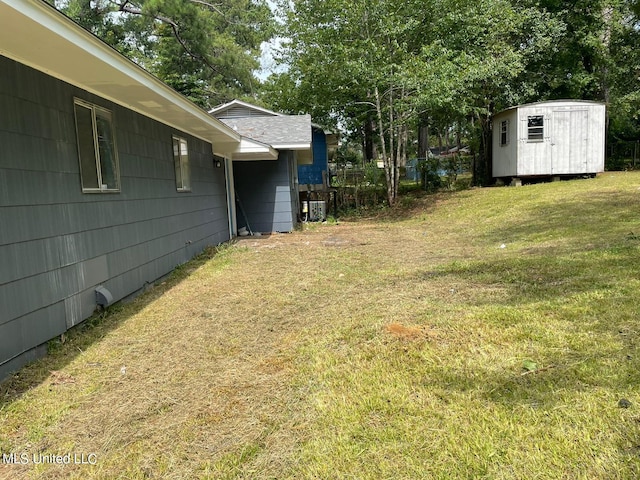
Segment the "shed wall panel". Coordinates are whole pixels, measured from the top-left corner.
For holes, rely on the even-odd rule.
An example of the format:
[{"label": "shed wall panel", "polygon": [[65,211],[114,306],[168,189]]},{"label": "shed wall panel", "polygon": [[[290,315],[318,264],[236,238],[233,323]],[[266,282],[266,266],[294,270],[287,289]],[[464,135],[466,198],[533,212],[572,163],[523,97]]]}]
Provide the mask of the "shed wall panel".
[{"label": "shed wall panel", "polygon": [[[548,107],[541,105],[535,105],[533,106],[518,108],[518,136],[519,134],[517,161],[517,176],[550,175],[552,171],[549,113]],[[544,120],[543,133],[543,141],[530,141],[528,138],[528,119],[532,116],[543,116]]]},{"label": "shed wall panel", "polygon": [[[518,138],[519,140],[517,115],[515,111],[508,111],[500,114],[495,117],[493,123],[494,134],[493,137],[493,146],[492,150],[493,154],[492,168],[494,177],[505,177],[517,175],[517,158]],[[501,145],[501,124],[503,121],[507,122],[507,145]]]},{"label": "shed wall panel", "polygon": [[553,110],[550,115],[552,135],[551,141],[552,149],[552,174],[572,174],[578,172],[587,172],[587,162],[589,154],[589,111],[585,109],[574,109],[570,110]]}]

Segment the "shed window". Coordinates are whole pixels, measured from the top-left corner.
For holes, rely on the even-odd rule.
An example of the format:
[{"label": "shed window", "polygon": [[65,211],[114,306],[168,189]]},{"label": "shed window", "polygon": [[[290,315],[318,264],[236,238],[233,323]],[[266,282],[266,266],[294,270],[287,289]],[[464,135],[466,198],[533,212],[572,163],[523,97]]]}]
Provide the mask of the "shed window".
[{"label": "shed window", "polygon": [[176,187],[179,192],[187,192],[191,190],[190,183],[190,170],[188,150],[188,145],[186,139],[175,136],[173,138],[173,148],[175,171]]},{"label": "shed window", "polygon": [[120,191],[118,159],[113,130],[113,120],[112,113],[106,109],[75,98],[74,105],[82,189],[84,193],[101,192],[116,192]]},{"label": "shed window", "polygon": [[543,141],[544,135],[544,118],[541,114],[536,116],[528,116],[528,142],[534,142]]},{"label": "shed window", "polygon": [[500,139],[500,146],[504,146],[508,145],[508,128],[509,124],[507,120],[505,120],[501,122]]}]

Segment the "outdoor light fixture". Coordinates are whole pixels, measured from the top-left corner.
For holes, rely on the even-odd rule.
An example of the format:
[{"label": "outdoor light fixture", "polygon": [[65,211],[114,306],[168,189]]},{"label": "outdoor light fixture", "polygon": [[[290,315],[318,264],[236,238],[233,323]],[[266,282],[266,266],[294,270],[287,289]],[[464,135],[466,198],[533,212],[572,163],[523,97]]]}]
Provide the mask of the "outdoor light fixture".
[{"label": "outdoor light fixture", "polygon": [[221,165],[221,161],[220,158],[214,158],[214,163],[215,167],[220,168],[222,164]]}]

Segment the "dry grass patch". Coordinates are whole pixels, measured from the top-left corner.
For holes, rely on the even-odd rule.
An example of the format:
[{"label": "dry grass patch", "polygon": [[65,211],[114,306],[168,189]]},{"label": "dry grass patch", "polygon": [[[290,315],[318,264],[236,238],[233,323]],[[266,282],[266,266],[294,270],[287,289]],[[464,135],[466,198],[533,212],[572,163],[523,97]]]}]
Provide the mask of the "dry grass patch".
[{"label": "dry grass patch", "polygon": [[[564,182],[520,188],[477,189],[416,199],[398,218],[389,215],[310,228],[293,234],[248,238],[181,268],[174,276],[130,304],[115,308],[103,319],[55,345],[49,358],[33,364],[0,386],[0,449],[4,452],[96,453],[97,465],[0,465],[0,478],[202,479],[237,478],[440,478],[551,479],[634,478],[640,475],[640,409],[638,301],[640,174],[609,174],[592,181]],[[629,408],[619,408],[621,397],[631,402]]]},{"label": "dry grass patch", "polygon": [[[285,299],[262,291],[249,298],[245,292],[246,280],[238,277],[248,264],[223,265],[227,259],[214,258],[195,267],[180,280],[170,280],[150,297],[144,296],[113,313],[86,335],[93,336],[92,343],[83,335],[73,335],[52,357],[26,369],[4,387],[5,397],[2,407],[3,428],[17,433],[26,418],[26,431],[3,443],[3,451],[63,453],[69,451],[97,455],[98,465],[44,465],[10,466],[6,477],[61,478],[171,478],[219,477],[227,471],[238,473],[234,458],[239,457],[243,466],[250,450],[255,464],[267,469],[284,461],[294,446],[282,444],[281,457],[271,454],[265,462],[255,457],[272,438],[287,438],[280,430],[293,421],[287,414],[290,369],[287,355],[279,352],[291,342],[292,331],[282,309]],[[22,377],[26,382],[53,361],[58,354],[68,361],[37,386],[22,391],[17,385]],[[232,247],[225,255],[250,258],[253,253]]]}]

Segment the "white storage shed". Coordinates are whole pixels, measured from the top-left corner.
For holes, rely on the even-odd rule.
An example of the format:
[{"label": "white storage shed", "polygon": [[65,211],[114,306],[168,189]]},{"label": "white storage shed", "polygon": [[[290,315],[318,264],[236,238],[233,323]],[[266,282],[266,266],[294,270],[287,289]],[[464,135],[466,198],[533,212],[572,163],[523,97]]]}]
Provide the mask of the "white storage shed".
[{"label": "white storage shed", "polygon": [[549,176],[594,175],[604,171],[605,147],[605,104],[595,102],[578,100],[555,100],[522,105],[505,110],[495,115],[493,119],[493,160],[492,173],[495,178]]}]

